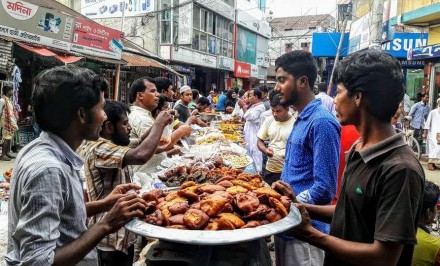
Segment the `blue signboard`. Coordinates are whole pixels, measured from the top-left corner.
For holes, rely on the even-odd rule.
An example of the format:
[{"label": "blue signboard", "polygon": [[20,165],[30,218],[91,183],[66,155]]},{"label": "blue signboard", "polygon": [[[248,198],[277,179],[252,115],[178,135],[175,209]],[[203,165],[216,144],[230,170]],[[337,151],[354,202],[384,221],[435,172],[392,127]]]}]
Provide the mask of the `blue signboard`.
[{"label": "blue signboard", "polygon": [[408,50],[413,49],[417,47],[422,47],[427,45],[428,33],[401,33],[395,32],[394,37],[391,41],[382,45],[382,50],[389,53],[397,58],[407,58],[407,54]]},{"label": "blue signboard", "polygon": [[408,51],[408,52],[407,56],[408,60],[419,60],[432,58],[436,58],[440,57],[440,44],[434,44],[436,45],[425,46],[427,47],[416,48]]},{"label": "blue signboard", "polygon": [[[312,55],[316,57],[335,57],[336,55],[341,33],[313,33],[312,42]],[[345,33],[343,42],[340,54],[344,58],[347,54],[348,49],[349,33]]]}]

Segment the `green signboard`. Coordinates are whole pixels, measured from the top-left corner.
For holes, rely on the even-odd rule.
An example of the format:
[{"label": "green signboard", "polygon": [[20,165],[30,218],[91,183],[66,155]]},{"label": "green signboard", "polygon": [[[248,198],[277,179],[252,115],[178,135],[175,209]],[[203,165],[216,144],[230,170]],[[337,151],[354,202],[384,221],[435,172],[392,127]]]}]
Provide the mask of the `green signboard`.
[{"label": "green signboard", "polygon": [[237,36],[237,37],[236,60],[239,61],[251,64],[256,64],[256,41],[257,37],[256,34],[242,28],[238,27]]}]

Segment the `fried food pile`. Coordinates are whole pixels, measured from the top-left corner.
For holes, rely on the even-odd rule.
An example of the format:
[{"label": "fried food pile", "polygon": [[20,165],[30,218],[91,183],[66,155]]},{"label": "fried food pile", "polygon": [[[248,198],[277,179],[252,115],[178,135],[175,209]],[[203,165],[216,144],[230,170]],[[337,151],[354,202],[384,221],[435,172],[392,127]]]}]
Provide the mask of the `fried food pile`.
[{"label": "fried food pile", "polygon": [[223,159],[221,155],[217,155],[204,163],[199,159],[195,160],[192,164],[179,166],[171,168],[165,171],[159,178],[166,186],[171,187],[178,187],[184,183],[188,181],[192,181],[198,184],[209,182],[214,183],[223,176],[231,176],[235,178],[237,175],[243,172],[243,170],[235,169],[231,169],[223,166]]},{"label": "fried food pile", "polygon": [[143,198],[147,201],[148,209],[143,220],[148,223],[155,225],[178,229],[199,230],[229,230],[255,227],[277,221],[287,216],[290,209],[291,200],[287,197],[283,196],[273,189],[265,186],[260,176],[242,173],[235,177],[231,175],[225,175],[214,183],[197,184],[192,181],[184,182],[177,191],[166,192],[156,189],[144,194]]}]

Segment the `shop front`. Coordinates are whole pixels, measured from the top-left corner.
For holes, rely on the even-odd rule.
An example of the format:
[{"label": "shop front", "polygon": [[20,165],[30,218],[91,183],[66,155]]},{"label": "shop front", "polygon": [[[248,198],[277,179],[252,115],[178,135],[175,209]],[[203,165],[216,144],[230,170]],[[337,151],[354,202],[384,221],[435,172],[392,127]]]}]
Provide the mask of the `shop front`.
[{"label": "shop front", "polygon": [[423,92],[429,92],[430,100],[429,99],[431,108],[435,108],[436,104],[436,100],[440,97],[440,44],[436,44],[418,48],[412,49],[408,51],[408,60],[412,60],[410,62],[418,61],[422,61],[425,63],[423,85]]},{"label": "shop front", "polygon": [[[416,101],[417,93],[422,91],[426,91],[426,85],[423,80],[426,71],[423,60],[416,59],[413,61],[407,60],[407,52],[417,47],[421,47],[427,44],[428,33],[406,33],[396,32],[393,39],[389,42],[382,45],[382,50],[394,56],[401,64],[404,76],[404,83],[408,94],[413,102]],[[340,33],[314,33],[313,36],[312,51],[312,55],[317,58],[322,76],[322,80],[328,83],[330,78],[333,67],[339,41]],[[348,38],[348,34],[346,32],[340,53],[341,57],[346,56],[350,46]]]},{"label": "shop front", "polygon": [[[170,60],[173,65],[175,64],[180,65],[185,68],[193,68],[195,76],[183,82],[181,85],[189,85],[194,89],[198,89],[203,95],[207,95],[210,90],[218,88],[226,88],[225,80],[225,73],[226,71],[218,68],[218,57],[212,55],[198,52],[184,47],[161,46],[161,56],[165,59]],[[227,60],[222,60],[223,64]]]}]

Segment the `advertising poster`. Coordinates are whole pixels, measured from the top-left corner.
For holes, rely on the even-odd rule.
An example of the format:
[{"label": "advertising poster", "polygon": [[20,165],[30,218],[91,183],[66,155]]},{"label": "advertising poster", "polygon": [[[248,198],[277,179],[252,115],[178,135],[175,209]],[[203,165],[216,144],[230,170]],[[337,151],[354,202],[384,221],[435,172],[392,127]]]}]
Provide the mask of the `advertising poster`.
[{"label": "advertising poster", "polygon": [[256,34],[244,29],[240,27],[238,27],[237,36],[236,60],[241,62],[245,62],[251,64],[255,64],[256,62]]},{"label": "advertising poster", "polygon": [[[122,12],[124,9],[124,16],[127,17],[141,16],[149,12],[154,11],[154,0],[81,0],[81,13],[91,19],[113,18],[122,16]],[[125,11],[124,8],[124,1],[125,3]]]},{"label": "advertising poster", "polygon": [[[178,43],[181,44],[191,44],[192,42],[192,26],[193,20],[192,11],[193,7],[192,3],[188,3],[190,4],[183,5],[179,7],[179,14],[178,23],[179,21],[178,28]],[[188,0],[180,0],[178,4],[181,4]]]},{"label": "advertising poster", "polygon": [[120,60],[121,58],[123,46],[122,42],[124,35],[122,32],[103,26],[99,24],[82,19],[76,17],[75,22],[71,50],[86,54],[107,58],[116,59]]},{"label": "advertising poster", "polygon": [[39,44],[64,50],[70,50],[74,20],[73,18],[54,10],[41,7],[23,1],[11,0],[1,0],[0,15],[0,35],[25,41],[31,43]]}]

